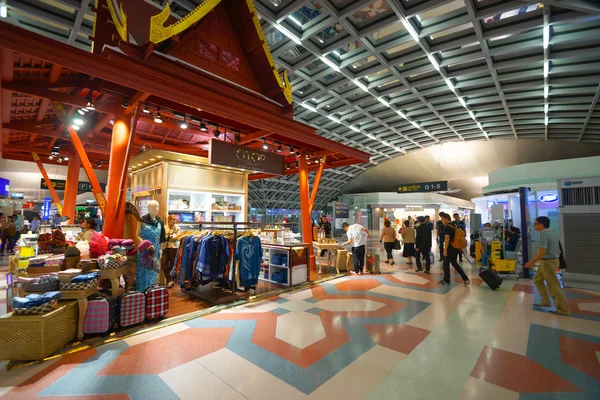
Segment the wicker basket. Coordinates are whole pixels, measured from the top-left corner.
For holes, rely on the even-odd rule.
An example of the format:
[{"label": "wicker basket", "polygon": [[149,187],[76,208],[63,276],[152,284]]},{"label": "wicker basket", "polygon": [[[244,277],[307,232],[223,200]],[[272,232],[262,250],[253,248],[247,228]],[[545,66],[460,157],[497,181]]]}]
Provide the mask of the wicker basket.
[{"label": "wicker basket", "polygon": [[98,261],[98,265],[100,270],[109,270],[118,269],[120,268],[127,263],[127,259],[123,258],[120,262],[116,261],[105,261],[105,259],[101,258]]},{"label": "wicker basket", "polygon": [[75,338],[77,334],[78,308],[76,300],[67,302],[60,302],[58,309],[43,315],[14,315],[10,313],[0,317],[0,360],[37,360],[45,358]]},{"label": "wicker basket", "polygon": [[60,266],[56,265],[57,266],[51,266],[45,267],[47,266],[41,267],[28,267],[27,270],[27,274],[47,275],[53,272],[57,272],[61,271]]},{"label": "wicker basket", "polygon": [[92,287],[96,287],[98,283],[98,279],[94,279],[87,282],[75,283],[66,283],[60,282],[60,291],[81,291],[86,290]]},{"label": "wicker basket", "polygon": [[98,261],[96,259],[92,259],[90,260],[86,260],[85,262],[81,261],[80,261],[78,266],[76,267],[80,269],[81,269],[83,273],[86,273],[90,271],[99,269]]},{"label": "wicker basket", "polygon": [[37,293],[43,293],[51,291],[59,291],[59,281],[57,280],[41,283],[34,283],[22,284],[23,291],[30,293],[30,292]]},{"label": "wicker basket", "polygon": [[28,308],[14,308],[14,315],[39,315],[44,314],[50,312],[55,309],[56,309],[58,301],[57,300],[53,300],[39,306]]},{"label": "wicker basket", "polygon": [[77,268],[77,265],[80,261],[80,256],[71,256],[69,257],[65,257],[64,260],[63,266],[63,270],[71,269],[72,268]]}]

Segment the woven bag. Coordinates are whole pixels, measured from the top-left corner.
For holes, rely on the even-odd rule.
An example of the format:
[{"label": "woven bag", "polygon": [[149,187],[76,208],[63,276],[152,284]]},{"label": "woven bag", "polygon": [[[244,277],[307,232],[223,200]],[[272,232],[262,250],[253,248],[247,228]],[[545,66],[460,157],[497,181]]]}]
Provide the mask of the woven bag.
[{"label": "woven bag", "polygon": [[98,283],[98,279],[94,279],[87,282],[71,283],[65,283],[61,282],[60,285],[60,291],[81,291],[86,290],[93,287],[96,287]]},{"label": "woven bag", "polygon": [[21,315],[35,315],[44,314],[54,310],[57,306],[58,301],[56,299],[38,306],[36,306],[29,308],[14,308],[13,310],[14,314]]},{"label": "woven bag", "polygon": [[24,291],[29,293],[32,292],[39,293],[43,293],[53,291],[59,291],[59,280],[53,280],[53,281],[41,283],[35,283],[21,284]]}]

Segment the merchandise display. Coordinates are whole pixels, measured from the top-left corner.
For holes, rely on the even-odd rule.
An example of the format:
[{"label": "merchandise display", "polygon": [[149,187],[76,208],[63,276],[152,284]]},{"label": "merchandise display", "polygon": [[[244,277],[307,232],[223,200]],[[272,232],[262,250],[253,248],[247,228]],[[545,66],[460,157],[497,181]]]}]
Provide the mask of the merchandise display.
[{"label": "merchandise display", "polygon": [[280,284],[286,286],[292,286],[309,281],[309,266],[310,246],[306,244],[283,245],[269,244],[261,244],[264,251],[259,279],[265,281]]}]

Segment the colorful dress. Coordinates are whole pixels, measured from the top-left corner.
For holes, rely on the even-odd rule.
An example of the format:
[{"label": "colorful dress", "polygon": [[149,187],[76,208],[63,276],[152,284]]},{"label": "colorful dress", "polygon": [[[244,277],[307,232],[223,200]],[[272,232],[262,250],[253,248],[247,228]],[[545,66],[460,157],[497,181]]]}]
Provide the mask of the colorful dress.
[{"label": "colorful dress", "polygon": [[[144,292],[151,286],[157,282],[158,276],[158,272],[152,269],[148,269],[142,266],[141,259],[141,252],[138,252],[136,275],[136,283],[135,287],[137,291]],[[149,240],[153,245],[155,249],[155,256],[159,260],[161,256],[160,241],[160,236],[162,227],[162,223],[160,222],[153,226],[153,225],[141,223],[140,236],[143,240]]]}]

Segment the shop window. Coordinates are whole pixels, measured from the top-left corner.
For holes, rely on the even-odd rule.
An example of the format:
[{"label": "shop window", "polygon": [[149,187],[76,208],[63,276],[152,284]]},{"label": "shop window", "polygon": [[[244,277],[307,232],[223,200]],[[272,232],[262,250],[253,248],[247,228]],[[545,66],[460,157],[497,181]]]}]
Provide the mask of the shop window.
[{"label": "shop window", "polygon": [[218,57],[219,51],[218,47],[216,45],[202,39],[200,41],[200,53],[205,56],[215,61],[218,61]]},{"label": "shop window", "polygon": [[232,54],[225,50],[222,50],[222,60],[226,63],[228,67],[236,71],[239,71],[240,67],[240,58]]}]

